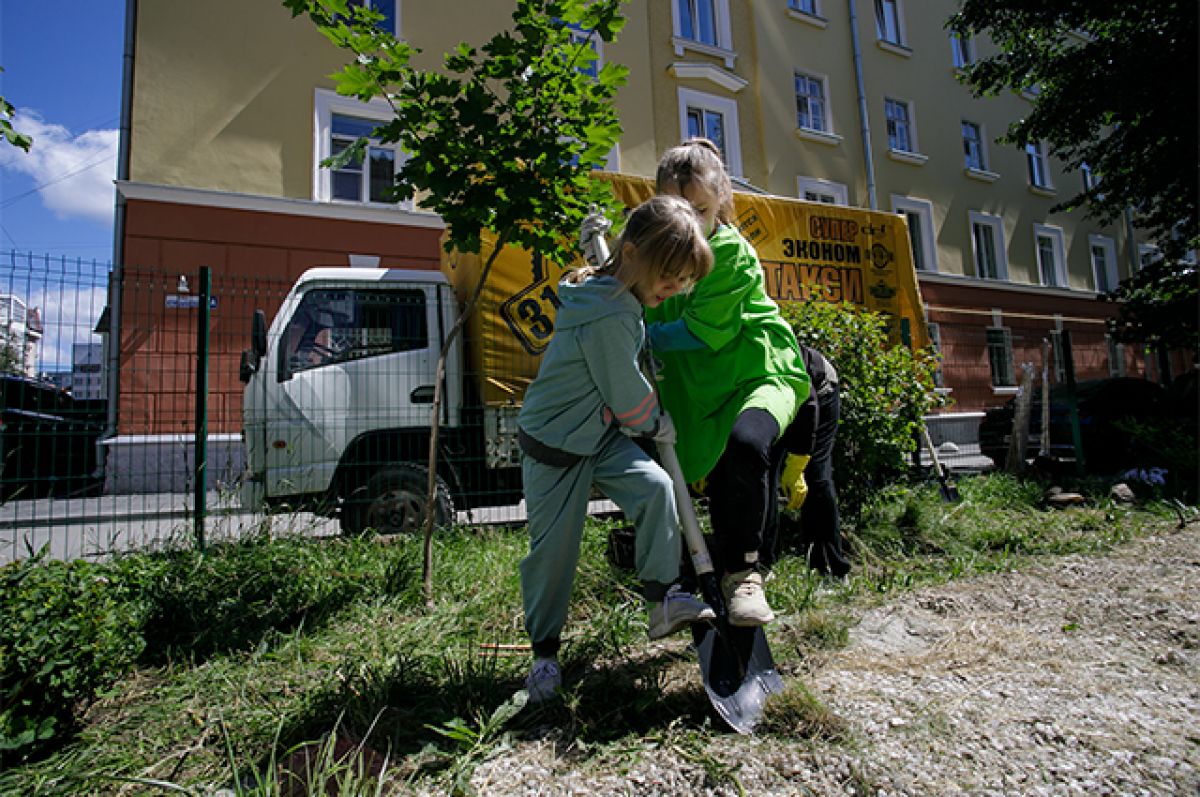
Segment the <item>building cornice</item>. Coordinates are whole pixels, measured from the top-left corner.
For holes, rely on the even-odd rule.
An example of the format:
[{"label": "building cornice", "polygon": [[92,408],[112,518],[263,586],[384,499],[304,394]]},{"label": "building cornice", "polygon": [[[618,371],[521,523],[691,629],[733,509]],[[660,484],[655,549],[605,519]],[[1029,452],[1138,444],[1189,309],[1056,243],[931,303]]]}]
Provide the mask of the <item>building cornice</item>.
[{"label": "building cornice", "polygon": [[678,79],[688,79],[707,80],[733,93],[739,92],[747,85],[748,81],[731,72],[711,63],[681,61],[672,63],[668,70],[671,75]]},{"label": "building cornice", "polygon": [[1084,301],[1093,300],[1101,295],[1094,291],[993,280],[983,280],[973,277],[946,274],[924,271],[917,271],[918,282],[947,285],[965,288],[999,291],[1030,295],[1037,295]]},{"label": "building cornice", "polygon": [[440,215],[428,212],[406,210],[395,207],[378,207],[236,193],[215,190],[128,181],[116,181],[117,190],[126,200],[137,200],[277,214],[438,229],[444,229],[445,225]]}]

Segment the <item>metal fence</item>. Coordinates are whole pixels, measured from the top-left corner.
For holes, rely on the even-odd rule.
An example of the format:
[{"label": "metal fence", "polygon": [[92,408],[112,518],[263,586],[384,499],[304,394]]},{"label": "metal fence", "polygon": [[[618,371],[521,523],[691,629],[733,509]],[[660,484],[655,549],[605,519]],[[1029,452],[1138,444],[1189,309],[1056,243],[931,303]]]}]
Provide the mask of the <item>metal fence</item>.
[{"label": "metal fence", "polygon": [[[339,534],[339,522],[312,502],[281,500],[281,511],[268,516],[244,511],[238,495],[244,468],[242,352],[251,347],[251,323],[256,309],[270,322],[288,299],[292,283],[249,274],[182,273],[132,266],[118,271],[103,263],[10,252],[0,260],[0,424],[0,564],[49,545],[52,557],[101,557],[117,549],[232,537],[264,526],[321,535]],[[1116,374],[1145,375],[1148,367],[1141,353],[1112,346],[1099,323],[1076,319],[1006,316],[1005,327],[995,327],[983,316],[941,314],[932,329],[942,355],[942,381],[954,404],[928,421],[939,460],[954,471],[982,471],[995,467],[997,450],[1008,445],[1003,425],[981,435],[986,410],[1011,401],[1026,371],[1032,372],[1031,388],[1063,383],[1069,366],[1081,384]],[[272,362],[261,364],[296,406],[316,400],[306,390],[376,391],[375,414],[388,412],[388,391],[411,390],[417,412],[428,412],[428,396],[416,394],[433,382],[428,347],[413,341],[440,338],[450,317],[439,308],[418,311],[402,297],[387,305],[368,292],[326,291],[321,310],[331,316],[332,347],[338,368],[338,380],[316,378],[321,369],[291,362],[283,330]],[[491,375],[506,372],[505,364],[463,356],[460,383],[446,385],[447,407],[463,407],[461,414],[442,413],[451,430],[440,437],[440,475],[455,498],[459,522],[522,522],[523,514],[513,468],[492,469],[497,452],[477,442],[512,433],[511,416],[484,417],[479,394]],[[415,488],[413,479],[384,478],[397,460],[424,461],[429,433],[375,438],[359,450],[353,472],[340,467],[334,479],[355,477],[392,497],[399,508]],[[321,416],[291,416],[293,426],[316,425],[324,431],[302,445],[344,447],[359,436],[362,421],[345,402],[324,395]],[[285,480],[311,478],[300,467],[321,452],[287,444],[286,430],[261,441]],[[421,425],[410,417],[395,417],[379,426]],[[613,505],[599,501],[593,509],[609,511]],[[930,465],[927,448],[917,464]],[[466,340],[468,354],[480,342]]]}]

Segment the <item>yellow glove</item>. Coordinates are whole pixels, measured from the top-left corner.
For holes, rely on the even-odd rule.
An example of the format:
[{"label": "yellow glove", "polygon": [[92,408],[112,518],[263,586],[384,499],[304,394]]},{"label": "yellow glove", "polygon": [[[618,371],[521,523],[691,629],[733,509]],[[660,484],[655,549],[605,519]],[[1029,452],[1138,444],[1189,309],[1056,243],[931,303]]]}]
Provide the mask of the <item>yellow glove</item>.
[{"label": "yellow glove", "polygon": [[781,486],[787,499],[787,508],[793,510],[799,509],[807,498],[808,488],[804,478],[804,471],[811,456],[788,454],[786,458],[785,465],[781,478]]}]

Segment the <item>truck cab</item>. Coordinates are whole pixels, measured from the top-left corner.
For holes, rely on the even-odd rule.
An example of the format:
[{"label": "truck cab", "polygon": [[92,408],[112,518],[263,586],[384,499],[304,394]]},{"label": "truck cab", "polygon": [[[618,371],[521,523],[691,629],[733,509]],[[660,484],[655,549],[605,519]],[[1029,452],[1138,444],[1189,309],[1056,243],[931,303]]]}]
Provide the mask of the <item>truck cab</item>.
[{"label": "truck cab", "polygon": [[[369,528],[390,532],[415,529],[422,523],[427,500],[429,443],[439,353],[458,316],[457,300],[444,274],[432,270],[315,268],[304,273],[287,294],[268,331],[261,310],[255,314],[252,348],[243,353],[241,376],[244,382],[243,429],[247,465],[241,488],[242,505],[257,512],[274,508],[304,509],[339,518],[344,532],[358,534]],[[462,432],[464,400],[461,348],[456,341],[448,351],[438,429],[451,442]],[[440,525],[454,522],[453,500],[445,479],[439,476],[434,510]]]}]

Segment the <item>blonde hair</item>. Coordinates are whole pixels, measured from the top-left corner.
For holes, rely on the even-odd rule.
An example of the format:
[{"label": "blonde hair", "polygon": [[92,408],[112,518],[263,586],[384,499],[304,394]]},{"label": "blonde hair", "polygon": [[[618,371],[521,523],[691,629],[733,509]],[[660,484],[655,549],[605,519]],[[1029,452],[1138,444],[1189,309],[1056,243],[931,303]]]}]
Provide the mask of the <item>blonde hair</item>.
[{"label": "blonde hair", "polygon": [[730,224],[733,220],[733,198],[732,185],[722,159],[720,151],[713,142],[705,138],[692,138],[666,151],[659,162],[656,174],[656,189],[659,193],[668,192],[682,196],[687,187],[694,182],[709,190],[718,201],[717,221],[723,224]]},{"label": "blonde hair", "polygon": [[[630,214],[623,230],[614,245],[608,261],[600,266],[585,266],[570,273],[565,279],[576,284],[593,275],[610,275],[615,277],[641,301],[658,280],[673,277],[691,285],[711,272],[713,256],[706,240],[700,217],[686,200],[676,196],[663,195],[653,197],[635,208]],[[626,244],[632,245],[634,255],[626,257]]]}]

